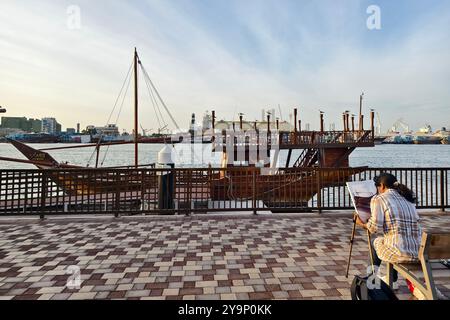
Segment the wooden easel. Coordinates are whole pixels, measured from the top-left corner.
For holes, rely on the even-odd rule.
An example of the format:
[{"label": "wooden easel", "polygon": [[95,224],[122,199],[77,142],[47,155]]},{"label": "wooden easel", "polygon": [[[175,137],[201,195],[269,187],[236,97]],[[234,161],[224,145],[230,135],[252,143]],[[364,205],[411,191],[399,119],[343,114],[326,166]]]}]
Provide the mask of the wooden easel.
[{"label": "wooden easel", "polygon": [[[348,260],[346,272],[346,278],[348,278],[351,260],[352,250],[356,232],[356,227],[357,215],[358,214],[354,213],[353,220],[353,224],[352,233],[350,239],[350,246]],[[372,273],[375,273],[374,262],[372,251],[371,235],[368,229],[367,231],[368,243],[370,258],[371,259]]]},{"label": "wooden easel", "polygon": [[352,233],[350,239],[350,246],[348,260],[346,272],[346,278],[348,278],[349,271],[351,260],[351,258],[353,246],[356,230],[356,221],[357,216],[355,212],[354,214],[353,219],[353,224]]}]

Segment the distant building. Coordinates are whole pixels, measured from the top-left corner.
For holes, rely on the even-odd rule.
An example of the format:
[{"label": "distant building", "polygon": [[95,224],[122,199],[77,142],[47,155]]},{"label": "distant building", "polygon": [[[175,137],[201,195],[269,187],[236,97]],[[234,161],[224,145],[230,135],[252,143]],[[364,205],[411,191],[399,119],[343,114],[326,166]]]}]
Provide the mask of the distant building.
[{"label": "distant building", "polygon": [[42,121],[38,119],[29,119],[30,127],[32,133],[40,133],[42,129]]},{"label": "distant building", "polygon": [[210,112],[206,112],[203,117],[202,124],[203,130],[208,130],[212,128],[212,116],[208,113]]},{"label": "distant building", "polygon": [[90,125],[86,127],[86,133],[96,137],[103,136],[119,136],[120,134],[118,126],[114,124],[109,124],[105,126],[98,126]]},{"label": "distant building", "polygon": [[[120,135],[119,128],[114,124],[108,124],[108,125],[101,127],[94,127],[96,132],[99,134],[106,136],[115,136]],[[92,127],[91,125],[90,127]]]},{"label": "distant building", "polygon": [[67,128],[66,131],[67,135],[75,135],[77,133],[75,128]]},{"label": "distant building", "polygon": [[37,119],[31,119],[33,118],[28,119],[25,117],[2,117],[1,122],[1,128],[8,129],[16,129],[20,130],[24,132],[35,133],[40,133],[42,129],[42,124],[41,120]]},{"label": "distant building", "polygon": [[191,131],[195,130],[196,124],[196,118],[195,113],[192,113],[191,120],[189,128],[190,132]]},{"label": "distant building", "polygon": [[2,117],[1,126],[3,128],[15,129],[19,129],[24,131],[28,131],[28,121],[26,117]]},{"label": "distant building", "polygon": [[43,118],[42,121],[42,127],[41,131],[44,133],[53,134],[57,134],[61,133],[61,125],[57,122],[55,118]]}]

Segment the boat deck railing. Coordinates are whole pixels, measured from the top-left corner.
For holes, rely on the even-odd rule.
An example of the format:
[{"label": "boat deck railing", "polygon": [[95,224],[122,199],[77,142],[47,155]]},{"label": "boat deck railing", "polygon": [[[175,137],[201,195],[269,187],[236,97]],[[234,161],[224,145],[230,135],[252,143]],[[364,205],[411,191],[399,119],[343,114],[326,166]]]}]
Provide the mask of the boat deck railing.
[{"label": "boat deck railing", "polygon": [[372,135],[372,131],[368,130],[366,131],[326,131],[322,132],[318,131],[306,131],[283,133],[280,134],[280,148],[293,146],[302,147],[331,147],[342,146],[355,147],[374,146],[374,139]]},{"label": "boat deck railing", "polygon": [[235,131],[229,132],[223,132],[214,140],[214,150],[221,150],[231,146],[238,147],[246,146],[247,147],[259,147],[263,144],[269,146],[277,145],[278,149],[294,149],[317,148],[361,147],[371,147],[375,146],[374,137],[371,130],[363,131],[311,131],[281,132],[277,133],[264,131],[260,131],[255,134],[246,134],[246,132]]},{"label": "boat deck railing", "polygon": [[280,212],[298,212],[349,209],[353,208],[346,186],[346,181],[358,181],[371,179],[383,171],[396,175],[400,182],[412,189],[417,196],[417,207],[444,210],[450,208],[449,193],[449,168],[298,168],[278,169],[271,172],[262,172],[260,168],[236,167],[227,169],[205,168],[194,169],[190,168],[162,169],[143,168],[135,169],[63,169],[41,170],[0,170],[0,215],[38,215],[42,217],[54,214],[110,214],[116,216],[134,214],[182,214],[216,212],[250,211],[254,213],[263,211]]}]

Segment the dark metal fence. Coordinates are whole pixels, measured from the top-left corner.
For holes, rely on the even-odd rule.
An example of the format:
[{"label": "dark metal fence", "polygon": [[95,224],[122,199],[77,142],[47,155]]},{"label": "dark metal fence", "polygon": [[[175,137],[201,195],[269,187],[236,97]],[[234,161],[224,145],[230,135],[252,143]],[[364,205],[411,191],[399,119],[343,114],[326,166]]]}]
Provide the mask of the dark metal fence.
[{"label": "dark metal fence", "polygon": [[450,206],[448,173],[450,168],[342,168],[338,169],[316,168],[297,168],[279,169],[273,172],[264,172],[257,168],[238,168],[223,169],[208,168],[146,169],[65,169],[43,170],[0,170],[0,215],[38,215],[42,216],[56,214],[109,214],[113,215],[134,214],[186,214],[193,213],[246,211],[257,212],[265,211],[278,212],[320,211],[327,210],[353,209],[345,182],[372,179],[381,172],[390,172],[417,194],[417,208],[432,208],[444,210]]},{"label": "dark metal fence", "polygon": [[[414,192],[417,198],[416,206],[420,209],[440,209],[443,211],[450,206],[449,194],[450,182],[448,178],[449,174],[450,168],[369,168],[352,176],[352,181],[371,180],[382,172],[390,173],[396,176],[400,183],[405,185]],[[337,182],[338,186],[322,187],[320,200],[317,206],[323,209],[348,209],[352,208],[351,200],[347,188],[341,187],[345,182],[340,176]]]}]

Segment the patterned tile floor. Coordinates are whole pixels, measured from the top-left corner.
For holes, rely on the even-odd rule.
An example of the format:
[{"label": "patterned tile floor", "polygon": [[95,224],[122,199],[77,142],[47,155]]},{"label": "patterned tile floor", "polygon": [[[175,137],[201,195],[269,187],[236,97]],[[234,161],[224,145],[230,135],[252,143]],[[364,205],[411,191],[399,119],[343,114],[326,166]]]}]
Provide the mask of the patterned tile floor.
[{"label": "patterned tile floor", "polygon": [[[279,216],[217,216],[108,218],[53,218],[42,221],[34,220],[0,219],[0,299],[225,299],[349,299],[349,288],[352,277],[344,278],[352,223],[349,214],[323,217],[291,214]],[[351,274],[364,274],[367,263],[367,245],[365,233],[359,229],[353,253]],[[450,228],[450,215],[442,216],[424,217],[423,222],[426,227],[441,227]],[[81,284],[79,289],[67,288],[70,266],[78,266],[81,273]],[[402,280],[398,293],[401,299],[412,299]],[[448,297],[450,293],[450,283],[438,278],[439,287]]]}]

